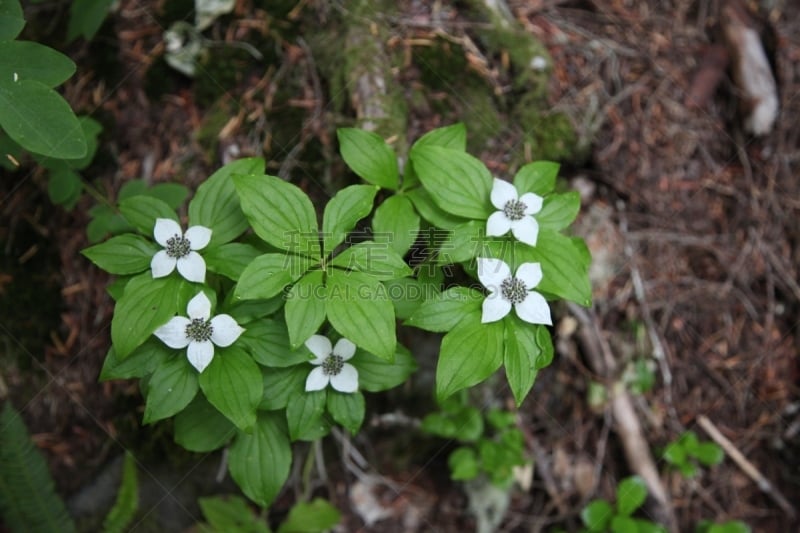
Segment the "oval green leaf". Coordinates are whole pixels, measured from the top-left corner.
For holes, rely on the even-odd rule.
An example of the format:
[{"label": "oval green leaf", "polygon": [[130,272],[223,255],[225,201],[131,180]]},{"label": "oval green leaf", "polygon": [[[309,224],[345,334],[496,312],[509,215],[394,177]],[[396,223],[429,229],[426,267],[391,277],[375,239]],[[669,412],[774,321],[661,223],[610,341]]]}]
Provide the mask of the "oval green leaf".
[{"label": "oval green leaf", "polygon": [[215,348],[214,357],[209,365],[200,375],[199,384],[209,402],[234,424],[241,429],[247,431],[256,423],[256,408],[261,399],[262,393],[262,376],[259,368],[246,352],[237,346],[232,346],[224,349]]}]

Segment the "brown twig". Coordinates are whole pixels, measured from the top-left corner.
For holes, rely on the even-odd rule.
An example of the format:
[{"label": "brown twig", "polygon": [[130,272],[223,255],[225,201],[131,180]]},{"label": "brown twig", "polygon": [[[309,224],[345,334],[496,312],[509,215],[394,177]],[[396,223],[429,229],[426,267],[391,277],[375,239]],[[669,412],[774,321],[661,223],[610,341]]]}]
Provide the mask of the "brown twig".
[{"label": "brown twig", "polygon": [[759,489],[773,499],[778,506],[793,520],[796,516],[796,510],[786,499],[782,494],[739,450],[728,438],[724,436],[710,420],[704,414],[697,417],[697,422],[703,429],[717,444],[723,448],[726,453],[748,477],[755,482]]}]

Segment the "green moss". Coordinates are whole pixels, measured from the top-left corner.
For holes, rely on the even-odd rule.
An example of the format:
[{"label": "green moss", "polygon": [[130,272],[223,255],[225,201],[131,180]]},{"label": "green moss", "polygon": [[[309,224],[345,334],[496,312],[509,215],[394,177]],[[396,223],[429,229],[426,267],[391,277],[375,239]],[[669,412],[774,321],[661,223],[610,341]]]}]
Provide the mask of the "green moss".
[{"label": "green moss", "polygon": [[418,46],[414,48],[413,62],[420,70],[421,79],[425,85],[435,90],[441,90],[452,91],[455,86],[460,86],[465,78],[476,79],[475,74],[470,71],[463,49],[459,46],[438,36],[428,46]]},{"label": "green moss", "polygon": [[564,113],[554,112],[555,113],[543,114],[537,113],[527,120],[522,123],[525,129],[523,135],[525,142],[529,144],[533,160],[540,160],[563,161],[580,159],[583,157],[578,148],[577,138],[572,123]]}]

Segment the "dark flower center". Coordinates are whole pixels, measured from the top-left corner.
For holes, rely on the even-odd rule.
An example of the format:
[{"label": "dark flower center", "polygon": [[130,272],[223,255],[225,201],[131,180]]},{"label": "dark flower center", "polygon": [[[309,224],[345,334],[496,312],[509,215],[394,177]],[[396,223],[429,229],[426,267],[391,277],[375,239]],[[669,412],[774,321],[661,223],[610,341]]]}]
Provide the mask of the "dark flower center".
[{"label": "dark flower center", "polygon": [[501,293],[504,298],[513,304],[518,304],[525,300],[528,292],[525,283],[520,279],[513,277],[508,277],[501,284]]},{"label": "dark flower center", "polygon": [[524,203],[518,200],[510,200],[503,206],[503,212],[509,220],[516,221],[522,219],[525,211],[527,207]]},{"label": "dark flower center", "polygon": [[190,253],[191,249],[191,245],[189,240],[182,236],[176,234],[168,239],[167,238],[166,247],[166,251],[168,256],[178,259],[184,257]]},{"label": "dark flower center", "polygon": [[193,341],[200,342],[208,341],[211,337],[213,332],[213,328],[210,320],[206,320],[201,318],[195,318],[187,325],[185,333],[188,338]]},{"label": "dark flower center", "polygon": [[324,374],[330,376],[334,376],[338,375],[341,371],[343,367],[344,363],[344,359],[340,356],[336,355],[331,355],[324,360],[321,366]]}]

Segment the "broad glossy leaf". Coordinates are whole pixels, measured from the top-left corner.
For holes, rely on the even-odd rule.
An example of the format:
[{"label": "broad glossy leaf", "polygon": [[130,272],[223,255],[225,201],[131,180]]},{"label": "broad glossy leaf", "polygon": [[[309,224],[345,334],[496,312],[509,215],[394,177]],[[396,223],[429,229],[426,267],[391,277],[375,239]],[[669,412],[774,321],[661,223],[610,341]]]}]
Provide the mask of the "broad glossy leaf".
[{"label": "broad glossy leaf", "polygon": [[406,195],[412,202],[416,210],[426,221],[435,226],[442,229],[451,229],[467,221],[468,218],[453,215],[442,209],[435,203],[428,191],[422,188],[415,188]]},{"label": "broad glossy leaf", "polygon": [[270,298],[282,292],[285,287],[297,280],[306,273],[314,261],[308,257],[289,254],[269,253],[255,258],[242,272],[235,290],[235,298],[241,300]]},{"label": "broad glossy leaf", "polygon": [[153,337],[140,346],[124,359],[118,357],[113,346],[108,351],[99,377],[100,381],[120,379],[140,378],[154,372],[159,365],[168,358],[178,356],[177,352],[169,348],[159,340]]},{"label": "broad glossy leaf", "polygon": [[255,513],[244,499],[237,496],[230,495],[223,497],[198,498],[198,502],[205,518],[211,527],[207,528],[202,524],[196,525],[198,533],[271,533],[266,521]]},{"label": "broad glossy leaf", "polygon": [[320,246],[315,209],[307,195],[299,188],[277,177],[264,175],[238,175],[233,178],[241,201],[242,209],[257,235],[266,242],[282,250],[315,258],[320,257]]},{"label": "broad glossy leaf", "polygon": [[35,80],[51,88],[59,85],[72,76],[76,70],[76,64],[66,56],[47,46],[31,41],[0,41],[0,57],[5,58],[0,64],[0,79],[7,80],[17,80]]},{"label": "broad glossy leaf", "polygon": [[536,248],[529,248],[525,253],[533,260],[541,263],[543,278],[536,290],[556,295],[584,306],[589,306],[591,302],[591,286],[588,276],[588,264],[581,251],[570,238],[551,230],[541,229],[539,235]]},{"label": "broad glossy leaf", "polygon": [[537,161],[525,165],[519,169],[513,181],[513,183],[520,195],[530,192],[543,196],[551,192],[554,188],[560,165],[557,163],[546,161]]},{"label": "broad glossy leaf", "polygon": [[538,223],[540,228],[556,231],[566,228],[574,221],[580,210],[580,194],[574,191],[563,194],[552,194],[544,198],[542,210],[534,216]]},{"label": "broad glossy leaf", "polygon": [[87,41],[91,40],[100,28],[115,0],[74,0],[70,7],[70,16],[68,26],[67,37],[68,41],[72,41],[79,36],[83,36]]},{"label": "broad glossy leaf", "polygon": [[436,373],[436,396],[440,402],[460,390],[477,384],[485,380],[500,367],[503,361],[503,338],[504,328],[502,323],[480,324],[480,315],[470,314],[458,325],[443,337]]},{"label": "broad glossy leaf", "polygon": [[255,259],[261,255],[261,251],[249,244],[233,242],[235,243],[227,243],[220,246],[208,249],[204,249],[202,254],[208,270],[222,275],[236,282],[245,270]]},{"label": "broad glossy leaf", "polygon": [[131,234],[125,234],[114,237],[103,243],[84,249],[81,253],[91,260],[95,265],[109,273],[121,275],[134,274],[148,269],[153,256],[159,250],[152,242],[140,236]]},{"label": "broad glossy leaf", "polygon": [[164,360],[154,372],[148,383],[147,392],[147,398],[143,420],[147,424],[172,416],[184,409],[196,395],[198,388],[197,372],[190,364],[184,354]]},{"label": "broad glossy leaf", "polygon": [[111,336],[118,358],[124,359],[146,340],[157,328],[165,324],[178,312],[184,313],[186,304],[181,287],[185,284],[180,278],[173,276],[153,280],[151,272],[144,272],[129,281],[122,296],[117,302],[111,325]]},{"label": "broad glossy leaf", "polygon": [[342,393],[331,389],[327,391],[327,411],[338,424],[349,430],[352,435],[356,434],[360,428],[363,422],[365,413],[365,400],[362,392],[346,393]]},{"label": "broad glossy leaf", "polygon": [[452,287],[423,303],[406,322],[406,324],[429,331],[438,332],[447,332],[472,315],[480,314],[481,307],[485,296],[479,291],[466,287]]},{"label": "broad glossy leaf", "polygon": [[447,231],[446,238],[440,245],[436,258],[437,263],[441,265],[466,262],[476,257],[480,256],[485,242],[489,239],[486,235],[486,221],[482,220],[474,220],[461,224]]},{"label": "broad glossy leaf", "polygon": [[310,502],[299,502],[292,507],[288,515],[284,521],[280,526],[277,533],[317,533],[330,530],[339,523],[341,517],[339,511],[328,502],[320,498],[316,498]]},{"label": "broad glossy leaf", "polygon": [[431,289],[431,287],[412,277],[405,277],[400,279],[383,281],[384,290],[389,296],[394,306],[396,318],[402,320],[408,319],[428,297],[439,292]]},{"label": "broad glossy leaf", "polygon": [[412,152],[411,157],[420,180],[438,207],[450,214],[466,218],[486,220],[493,210],[490,200],[490,195],[492,184],[492,175],[481,161],[462,151],[435,146],[425,146]]},{"label": "broad glossy leaf", "polygon": [[311,356],[308,350],[302,345],[294,350],[290,347],[287,328],[283,321],[265,319],[246,324],[246,330],[236,342],[250,353],[255,361],[264,366],[278,368],[292,366],[309,360]]},{"label": "broad glossy leaf", "polygon": [[415,211],[411,201],[405,196],[394,195],[384,200],[376,209],[372,219],[373,240],[377,242],[386,243],[400,256],[404,256],[416,240],[420,225],[420,218]]},{"label": "broad glossy leaf", "polygon": [[208,367],[200,374],[199,383],[208,401],[240,429],[248,431],[256,421],[256,409],[261,399],[262,393],[262,378],[260,369],[247,353],[242,349],[235,345],[224,349],[216,348],[214,357]]},{"label": "broad glossy leaf", "polygon": [[349,361],[358,371],[358,380],[359,388],[371,392],[378,392],[393,388],[405,382],[408,378],[418,367],[416,362],[408,349],[398,344],[395,353],[394,359],[391,363],[368,352],[359,349],[355,356]]},{"label": "broad glossy leaf", "polygon": [[80,175],[63,164],[60,168],[50,171],[48,179],[48,195],[51,201],[55,204],[61,205],[67,210],[72,210],[83,192],[83,184]]},{"label": "broad glossy leaf", "polygon": [[287,405],[286,414],[291,441],[300,440],[313,440],[319,437],[321,428],[325,426],[322,420],[325,410],[327,389],[316,391],[303,391],[291,398]]},{"label": "broad glossy leaf", "polygon": [[55,158],[70,159],[83,157],[87,151],[87,145],[80,123],[68,104],[60,95],[45,84],[35,80],[1,80],[0,85],[0,125],[11,139],[29,151]]},{"label": "broad glossy leaf", "polygon": [[392,190],[397,188],[399,179],[396,155],[391,147],[387,145],[381,137],[373,133],[353,128],[342,128],[337,130],[341,155],[349,167],[359,176],[367,182]]},{"label": "broad glossy leaf", "polygon": [[340,190],[333,198],[329,200],[325,208],[323,218],[323,230],[324,254],[330,254],[336,246],[343,242],[347,234],[354,229],[357,222],[368,215],[372,210],[374,199],[379,188],[371,185],[353,185]]},{"label": "broad glossy leaf", "polygon": [[466,126],[462,123],[457,123],[451,125],[435,129],[428,132],[418,139],[411,148],[412,152],[420,148],[427,146],[437,146],[462,151],[466,151]]},{"label": "broad glossy leaf", "polygon": [[331,265],[347,269],[366,273],[379,280],[385,281],[409,276],[414,272],[397,253],[390,247],[389,243],[383,242],[365,241],[346,249],[332,260]]},{"label": "broad glossy leaf", "polygon": [[503,321],[505,328],[505,346],[504,361],[506,376],[513,393],[517,407],[521,405],[533,385],[538,373],[537,363],[540,357],[541,351],[536,339],[538,330],[545,328],[524,322],[513,314],[509,314]]},{"label": "broad glossy leaf", "polygon": [[291,467],[292,459],[291,447],[287,435],[282,412],[261,413],[258,417],[253,433],[239,432],[229,452],[228,465],[232,477],[247,496],[262,507],[269,507],[279,492],[287,478]]},{"label": "broad glossy leaf", "polygon": [[299,364],[285,368],[262,368],[263,388],[263,395],[258,408],[264,411],[282,409],[286,407],[290,399],[305,393],[304,389],[306,379],[312,367],[308,365]]},{"label": "broad glossy leaf", "polygon": [[119,205],[120,212],[127,221],[129,223],[140,232],[153,239],[156,219],[163,218],[179,221],[174,209],[160,199],[142,195],[137,195],[121,201]]},{"label": "broad glossy leaf", "polygon": [[248,222],[243,213],[232,176],[239,174],[252,174],[263,172],[266,163],[260,158],[247,158],[234,161],[220,168],[201,185],[189,205],[189,217],[190,225],[201,225],[212,229],[212,237],[208,247],[213,247],[233,240],[245,231],[248,226]]},{"label": "broad glossy leaf", "polygon": [[329,321],[338,332],[358,346],[384,359],[391,360],[395,354],[396,342],[394,307],[379,280],[365,273],[334,270],[328,275],[326,309]]},{"label": "broad glossy leaf", "polygon": [[196,395],[192,402],[183,410],[176,415],[174,422],[174,441],[187,450],[195,452],[209,452],[220,448],[232,438],[236,432],[235,426],[201,395]]},{"label": "broad glossy leaf", "polygon": [[0,4],[0,40],[11,40],[18,36],[25,25],[25,21],[22,8],[18,0],[3,0]]},{"label": "broad glossy leaf", "polygon": [[288,293],[285,309],[285,317],[288,330],[290,345],[293,349],[297,348],[318,331],[326,316],[326,306],[327,290],[323,283],[323,271],[311,271],[298,280]]}]

